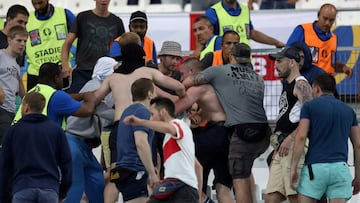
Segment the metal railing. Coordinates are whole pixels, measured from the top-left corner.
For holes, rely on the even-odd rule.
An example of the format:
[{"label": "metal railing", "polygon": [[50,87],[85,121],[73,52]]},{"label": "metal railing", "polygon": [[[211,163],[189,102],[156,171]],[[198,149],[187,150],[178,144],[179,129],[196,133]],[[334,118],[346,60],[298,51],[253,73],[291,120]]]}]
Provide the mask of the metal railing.
[{"label": "metal railing", "polygon": [[[339,47],[336,55],[336,59],[344,64],[345,64],[353,69],[353,75],[350,80],[344,73],[339,73],[335,74],[335,78],[337,83],[337,89],[340,99],[350,105],[356,112],[360,119],[360,106],[359,102],[360,98],[359,69],[360,61],[359,57],[360,53],[360,47]],[[274,68],[274,63],[270,60],[267,57],[269,53],[273,53],[280,50],[276,49],[253,49],[252,52],[254,69],[261,75],[263,76],[265,83],[265,93],[264,104],[268,119],[271,123],[275,122],[278,111],[278,107],[279,97],[281,93],[282,87],[280,80],[276,76],[276,72]]]}]

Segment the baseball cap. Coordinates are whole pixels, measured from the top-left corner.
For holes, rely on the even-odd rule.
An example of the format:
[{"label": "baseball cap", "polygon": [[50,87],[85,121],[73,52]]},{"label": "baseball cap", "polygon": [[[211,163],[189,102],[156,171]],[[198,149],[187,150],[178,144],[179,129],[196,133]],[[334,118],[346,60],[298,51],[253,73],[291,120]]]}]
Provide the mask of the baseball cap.
[{"label": "baseball cap", "polygon": [[147,22],[147,17],[145,13],[140,11],[136,11],[132,13],[130,18],[130,22],[134,21],[135,20],[142,20],[146,22]]},{"label": "baseball cap", "polygon": [[182,57],[181,45],[177,42],[173,41],[164,41],[161,48],[160,53],[158,54],[159,56],[164,55],[168,55]]},{"label": "baseball cap", "polygon": [[298,52],[295,48],[291,47],[285,47],[285,48],[280,51],[280,52],[272,54],[269,54],[269,58],[272,60],[276,60],[278,58],[286,57],[290,59],[294,59],[296,62],[300,62],[300,57]]},{"label": "baseball cap", "polygon": [[249,46],[247,44],[243,43],[239,43],[234,45],[231,51],[231,55],[235,56],[236,57],[238,62],[241,63],[251,63],[251,50]]},{"label": "baseball cap", "polygon": [[114,41],[111,46],[109,52],[109,56],[114,58],[119,57],[122,55],[121,49],[120,45],[118,41]]}]

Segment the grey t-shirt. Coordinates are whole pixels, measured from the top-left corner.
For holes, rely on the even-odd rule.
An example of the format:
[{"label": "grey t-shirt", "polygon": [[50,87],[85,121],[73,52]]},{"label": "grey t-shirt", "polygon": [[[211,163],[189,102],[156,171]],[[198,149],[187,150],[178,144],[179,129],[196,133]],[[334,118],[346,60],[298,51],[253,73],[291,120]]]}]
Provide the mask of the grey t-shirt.
[{"label": "grey t-shirt", "polygon": [[20,68],[18,64],[17,63],[16,58],[9,55],[6,49],[0,49],[0,85],[4,89],[5,95],[5,101],[0,107],[4,109],[9,112],[15,113],[16,109],[15,98],[16,100],[16,94],[17,94],[19,90]]},{"label": "grey t-shirt", "polygon": [[[91,117],[83,117],[69,116],[67,120],[67,131],[72,134],[88,138],[92,138],[95,136],[90,133],[94,132],[93,126],[80,126],[82,125],[86,125],[91,124]],[[111,107],[114,105],[112,94],[110,92],[101,103],[97,105],[96,109],[96,113],[99,117],[103,128],[113,123],[114,115],[115,110]],[[82,89],[81,88],[80,93],[85,92],[93,91],[97,89],[101,86],[101,81],[95,78],[86,83]]]},{"label": "grey t-shirt", "polygon": [[212,85],[225,111],[227,118],[225,124],[227,126],[231,126],[246,123],[262,123],[267,122],[266,114],[263,106],[264,92],[264,81],[253,69],[251,65],[248,66],[228,64],[221,66],[214,66],[204,70],[199,74],[203,74],[204,78]]}]

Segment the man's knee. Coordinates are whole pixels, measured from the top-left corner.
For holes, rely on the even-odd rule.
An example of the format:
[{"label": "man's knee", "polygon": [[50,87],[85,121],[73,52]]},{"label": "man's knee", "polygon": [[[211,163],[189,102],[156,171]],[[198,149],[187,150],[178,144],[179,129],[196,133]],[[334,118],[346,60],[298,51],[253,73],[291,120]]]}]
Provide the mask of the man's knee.
[{"label": "man's knee", "polygon": [[278,203],[283,201],[286,200],[286,197],[280,193],[278,192],[271,192],[273,193],[269,193],[265,195],[265,203]]}]

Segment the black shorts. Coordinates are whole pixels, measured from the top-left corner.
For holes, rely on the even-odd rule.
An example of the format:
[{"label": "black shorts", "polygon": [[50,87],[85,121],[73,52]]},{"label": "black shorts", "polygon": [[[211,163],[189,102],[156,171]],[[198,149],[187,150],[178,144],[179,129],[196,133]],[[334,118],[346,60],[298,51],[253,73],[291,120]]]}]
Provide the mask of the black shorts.
[{"label": "black shorts", "polygon": [[9,128],[11,127],[11,123],[12,123],[15,116],[15,114],[6,110],[2,108],[0,108],[0,147],[2,144],[2,140]]},{"label": "black shorts", "polygon": [[243,129],[247,126],[253,129],[254,125],[250,124],[242,124],[234,127],[234,131],[231,138],[230,143],[229,162],[229,166],[230,172],[233,178],[233,179],[240,178],[247,178],[250,176],[252,167],[255,159],[265,152],[268,147],[269,147],[271,130],[267,124],[264,124],[256,127],[259,129],[263,129],[258,132],[265,133],[263,137],[257,141],[246,141],[242,139],[243,135],[241,135],[242,131],[236,130],[240,128]]},{"label": "black shorts", "polygon": [[195,151],[196,156],[203,168],[203,186],[202,190],[206,193],[207,186],[208,180],[208,176],[212,168],[215,178],[213,182],[214,187],[218,183],[222,184],[230,188],[232,187],[232,178],[229,172],[228,162],[229,144],[229,130],[227,127],[223,126],[223,122],[208,122],[207,126],[198,128],[193,131],[194,135]]},{"label": "black shorts", "polygon": [[147,197],[148,195],[147,184],[148,174],[144,171],[131,171],[131,173],[128,173],[126,178],[121,181],[116,181],[114,182],[118,190],[122,193],[123,199],[124,201],[128,201],[136,198],[143,197]]},{"label": "black shorts", "polygon": [[119,123],[119,121],[115,121],[112,129],[109,136],[109,140],[110,156],[110,163],[115,163],[117,160],[117,135]]}]

